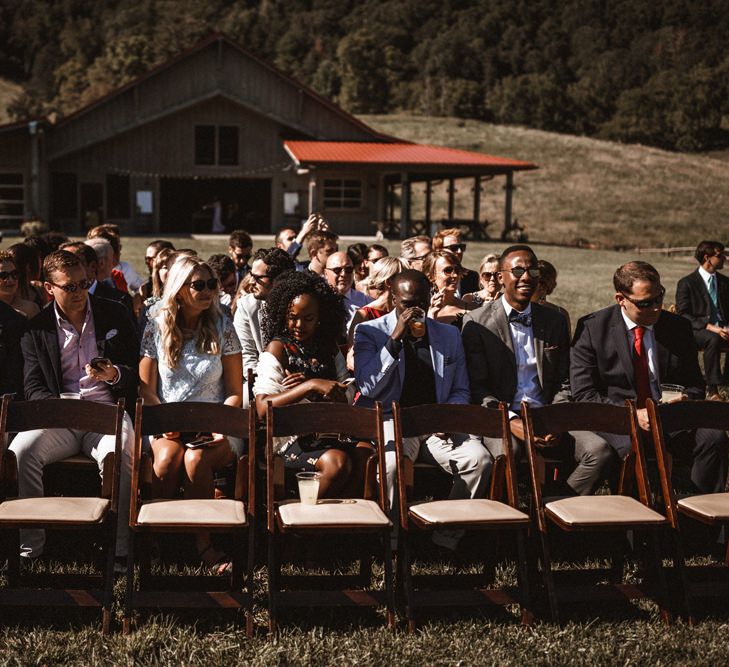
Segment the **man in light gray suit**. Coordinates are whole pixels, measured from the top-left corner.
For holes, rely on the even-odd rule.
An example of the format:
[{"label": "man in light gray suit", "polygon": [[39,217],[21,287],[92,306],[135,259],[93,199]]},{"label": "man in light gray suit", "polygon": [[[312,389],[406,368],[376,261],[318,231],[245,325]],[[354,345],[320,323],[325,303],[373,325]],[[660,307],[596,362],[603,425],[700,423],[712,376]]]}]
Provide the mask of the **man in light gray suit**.
[{"label": "man in light gray suit", "polygon": [[[375,401],[381,401],[386,416],[391,416],[392,401],[397,401],[404,407],[437,403],[465,404],[469,402],[468,379],[463,348],[458,331],[455,327],[426,318],[423,331],[415,335],[410,326],[410,321],[428,312],[430,285],[422,272],[409,269],[396,275],[392,281],[393,310],[383,317],[359,324],[354,333],[355,376],[361,393],[357,406],[372,407]],[[465,434],[450,434],[447,439],[434,434],[427,437],[405,439],[405,454],[413,460],[417,458],[439,466],[454,477],[450,498],[476,498],[484,496],[485,481],[490,474],[491,457],[480,441]],[[433,541],[448,549],[455,550],[463,531],[435,531]],[[389,443],[386,455],[386,472],[391,501],[394,495],[395,454]],[[392,440],[392,419],[385,421],[385,438]]]},{"label": "man in light gray suit", "polygon": [[[570,400],[569,371],[570,342],[567,321],[559,312],[530,301],[538,282],[539,272],[536,256],[529,246],[517,245],[507,248],[501,256],[498,275],[504,290],[502,297],[468,313],[464,318],[462,334],[467,361],[472,403],[495,408],[500,401],[510,405],[510,425],[514,450],[520,457],[524,439],[524,427],[519,415],[521,402],[526,401],[537,406]],[[605,440],[593,433],[581,431],[563,434],[549,434],[543,439],[570,449],[574,448],[574,457],[577,465],[562,488],[562,492],[583,495],[591,494],[604,477],[614,458],[610,447]],[[495,458],[503,453],[501,439],[485,439],[484,443]]]},{"label": "man in light gray suit", "polygon": [[[243,380],[246,384],[249,369],[255,373],[260,353],[265,350],[265,343],[262,339],[261,330],[262,307],[275,281],[282,273],[295,269],[295,262],[288,253],[278,248],[260,249],[255,253],[251,268],[246,279],[252,280],[252,291],[239,298],[234,317],[234,325],[242,346],[243,366]],[[244,407],[247,407],[248,399],[247,385],[245,385],[243,395]]]}]

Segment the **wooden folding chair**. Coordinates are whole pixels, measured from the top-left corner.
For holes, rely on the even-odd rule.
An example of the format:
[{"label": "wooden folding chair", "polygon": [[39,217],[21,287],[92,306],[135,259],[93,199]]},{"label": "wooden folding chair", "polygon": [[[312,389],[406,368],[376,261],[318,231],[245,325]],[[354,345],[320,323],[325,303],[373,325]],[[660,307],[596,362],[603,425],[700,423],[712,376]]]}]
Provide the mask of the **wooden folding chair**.
[{"label": "wooden folding chair", "polygon": [[[267,502],[269,601],[269,628],[272,635],[278,628],[278,611],[280,607],[344,606],[353,607],[381,605],[382,595],[371,587],[371,556],[360,559],[360,575],[354,579],[361,585],[356,589],[316,590],[281,590],[284,585],[293,583],[294,578],[282,578],[279,551],[281,539],[290,534],[304,535],[308,538],[317,536],[358,534],[378,538],[381,544],[385,573],[385,599],[388,626],[395,627],[393,569],[390,540],[391,523],[387,516],[387,494],[384,479],[379,485],[378,501],[356,498],[319,500],[316,505],[306,505],[296,500],[282,500],[275,484],[276,456],[273,449],[274,438],[320,433],[349,437],[375,442],[380,470],[385,470],[383,423],[381,406],[378,402],[373,410],[335,403],[308,403],[275,408],[268,401],[266,446],[267,466]],[[299,582],[310,585],[324,580],[331,584],[333,575],[296,578]],[[353,578],[344,576],[340,579],[346,586]]]},{"label": "wooden folding chair", "polygon": [[[135,422],[135,442],[132,464],[132,482],[130,504],[130,536],[125,607],[123,624],[125,633],[130,631],[132,611],[137,608],[190,609],[245,609],[247,636],[253,635],[253,581],[255,523],[255,411],[213,403],[185,402],[146,406],[138,398]],[[204,499],[142,500],[140,480],[143,436],[169,432],[214,432],[249,440],[248,452],[237,460],[234,498],[230,499]],[[154,533],[193,533],[199,531],[232,534],[235,540],[232,554],[233,570],[230,577],[194,576],[151,577],[148,553],[149,541]],[[139,587],[135,586],[134,573],[137,562],[140,566]],[[243,572],[243,559],[247,551],[245,578]],[[214,590],[200,590],[209,586]]]},{"label": "wooden folding chair", "polygon": [[729,529],[729,493],[700,494],[677,499],[672,480],[672,462],[666,446],[666,433],[697,428],[708,428],[729,431],[729,404],[715,401],[684,401],[657,406],[653,400],[647,400],[647,407],[659,476],[661,491],[666,514],[671,527],[677,557],[674,561],[682,590],[685,609],[690,621],[695,621],[693,599],[719,597],[725,600],[729,592],[729,550],[725,551],[724,565],[697,565],[686,568],[681,533],[681,518],[710,526],[722,527],[726,536]]},{"label": "wooden folding chair", "polygon": [[[522,622],[527,625],[532,616],[527,566],[526,539],[530,522],[529,516],[519,510],[513,459],[509,442],[509,430],[506,406],[502,403],[497,410],[470,405],[426,405],[404,408],[393,402],[399,509],[398,564],[402,580],[397,588],[404,589],[409,632],[415,628],[417,610],[423,608],[520,604]],[[485,498],[449,500],[413,503],[413,463],[404,455],[403,438],[425,436],[434,433],[466,433],[484,437],[497,437],[503,439],[507,503]],[[483,586],[483,576],[463,575],[425,575],[418,577],[412,576],[413,534],[417,531],[433,531],[439,529],[481,531],[510,531],[516,540],[518,588],[489,589]],[[448,580],[456,584],[460,580],[471,585],[448,589],[429,587],[433,583],[442,583]]]},{"label": "wooden folding chair", "polygon": [[[559,403],[532,409],[527,402],[522,402],[522,417],[525,423],[532,492],[532,506],[541,546],[542,573],[553,621],[559,622],[560,604],[568,602],[591,602],[651,598],[658,604],[663,620],[668,621],[668,591],[656,531],[667,530],[667,519],[649,507],[651,497],[642,445],[639,437],[634,405],[627,400],[624,407],[595,403]],[[631,438],[639,500],[620,494],[570,497],[553,499],[543,498],[539,472],[537,436],[553,433],[563,433],[570,431],[588,431],[627,435]],[[595,569],[580,571],[554,572],[551,564],[549,526],[568,533],[581,532],[615,533],[616,539],[612,556],[612,567],[609,571]],[[623,583],[624,547],[621,537],[629,531],[646,535],[648,548],[644,555],[646,576],[642,585]],[[580,578],[596,581],[601,575],[609,579],[609,584],[595,583],[591,586],[580,585]]]},{"label": "wooden folding chair", "polygon": [[[115,406],[86,401],[59,399],[19,402],[10,401],[10,396],[3,396],[0,411],[0,531],[7,533],[8,585],[0,590],[0,606],[74,606],[102,608],[102,632],[107,633],[110,629],[121,464],[122,430],[124,415],[124,399]],[[74,429],[95,433],[115,435],[115,452],[106,456],[103,470],[112,472],[104,480],[101,497],[59,497],[17,498],[17,465],[14,454],[8,449],[8,434],[47,428]],[[50,575],[48,584],[59,583],[63,588],[36,588],[21,575],[19,549],[19,530],[30,529],[85,530],[97,532],[105,543],[106,562],[103,576],[85,575]]]}]

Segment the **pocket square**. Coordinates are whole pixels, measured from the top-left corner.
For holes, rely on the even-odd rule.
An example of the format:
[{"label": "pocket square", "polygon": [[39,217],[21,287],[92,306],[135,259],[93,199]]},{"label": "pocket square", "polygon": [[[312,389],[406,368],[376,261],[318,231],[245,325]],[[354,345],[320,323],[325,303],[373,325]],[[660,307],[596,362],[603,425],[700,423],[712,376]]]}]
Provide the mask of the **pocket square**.
[{"label": "pocket square", "polygon": [[118,329],[111,329],[106,333],[105,338],[106,341],[110,340],[115,337],[118,333]]},{"label": "pocket square", "polygon": [[559,349],[559,346],[557,345],[554,345],[550,346],[545,346],[544,349],[545,352],[554,351]]}]

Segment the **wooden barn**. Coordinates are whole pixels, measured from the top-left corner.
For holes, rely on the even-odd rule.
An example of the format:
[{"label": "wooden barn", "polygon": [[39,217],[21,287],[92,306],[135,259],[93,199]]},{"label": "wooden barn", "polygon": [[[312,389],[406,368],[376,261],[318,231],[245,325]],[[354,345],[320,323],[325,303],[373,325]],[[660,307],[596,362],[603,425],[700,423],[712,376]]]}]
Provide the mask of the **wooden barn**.
[{"label": "wooden barn", "polygon": [[[373,221],[393,233],[402,235],[430,229],[430,182],[446,180],[452,185],[448,217],[453,218],[453,179],[474,178],[473,229],[478,233],[480,181],[499,175],[506,176],[505,225],[510,227],[513,172],[537,168],[534,164],[470,152],[409,143],[377,132],[315,92],[245,50],[224,35],[216,34],[126,85],[53,124],[41,119],[0,126],[0,227],[15,228],[25,217],[38,216],[57,228],[74,234],[101,222],[116,222],[127,232],[202,233],[211,231],[214,210],[228,229],[243,228],[252,233],[267,233],[298,221],[313,209],[323,212],[341,234],[373,234]],[[411,183],[428,183],[425,220],[410,220]]]}]

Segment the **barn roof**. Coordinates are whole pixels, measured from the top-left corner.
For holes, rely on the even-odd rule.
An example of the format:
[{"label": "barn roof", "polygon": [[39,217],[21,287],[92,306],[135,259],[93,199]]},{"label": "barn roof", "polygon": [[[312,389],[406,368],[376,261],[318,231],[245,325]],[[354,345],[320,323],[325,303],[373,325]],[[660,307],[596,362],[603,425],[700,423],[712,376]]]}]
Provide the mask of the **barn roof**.
[{"label": "barn roof", "polygon": [[533,163],[468,151],[431,145],[400,142],[388,143],[325,141],[290,141],[284,142],[284,147],[298,166],[328,166],[348,164],[357,165],[412,167],[427,168],[431,167],[482,168],[492,173],[503,173],[536,169],[537,165]]}]

